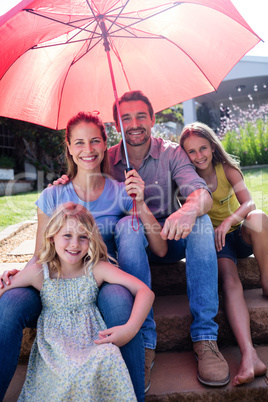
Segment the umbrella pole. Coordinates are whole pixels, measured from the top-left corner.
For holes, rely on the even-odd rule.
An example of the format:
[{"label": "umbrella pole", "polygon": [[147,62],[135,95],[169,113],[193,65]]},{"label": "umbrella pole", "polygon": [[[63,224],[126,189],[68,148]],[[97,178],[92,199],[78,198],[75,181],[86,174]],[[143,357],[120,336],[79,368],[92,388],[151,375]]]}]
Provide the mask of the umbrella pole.
[{"label": "umbrella pole", "polygon": [[[121,117],[119,109],[119,102],[116,87],[113,71],[112,66],[110,55],[110,51],[105,49],[107,54],[108,61],[111,77],[114,93],[117,110],[118,118],[120,125],[121,132],[124,150],[125,154],[126,162],[127,166],[126,171],[127,172],[133,169],[130,167],[127,150],[125,136]],[[136,196],[134,193],[129,195],[133,198],[133,203],[132,224],[132,228],[135,232],[139,230],[140,223],[139,225],[139,219],[137,213],[136,200]],[[137,227],[135,229],[134,225],[134,222],[135,218],[137,223]]]},{"label": "umbrella pole", "polygon": [[132,170],[130,166],[127,149],[124,130],[123,127],[122,121],[119,108],[119,103],[116,86],[113,70],[112,65],[110,54],[110,46],[108,40],[108,35],[106,27],[104,21],[101,21],[100,24],[103,36],[103,42],[104,46],[107,56],[108,62],[111,78],[113,89],[115,100],[117,110],[118,120],[119,121],[122,138],[125,155],[127,168],[126,171],[128,171]]}]

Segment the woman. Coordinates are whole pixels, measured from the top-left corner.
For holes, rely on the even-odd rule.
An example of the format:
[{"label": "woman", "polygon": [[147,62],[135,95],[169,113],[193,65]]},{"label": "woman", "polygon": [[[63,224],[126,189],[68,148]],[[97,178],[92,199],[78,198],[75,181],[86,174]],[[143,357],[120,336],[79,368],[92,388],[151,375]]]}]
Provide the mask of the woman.
[{"label": "woman", "polygon": [[[38,225],[35,252],[33,257],[27,265],[36,262],[38,253],[41,247],[43,233],[50,217],[58,205],[70,201],[81,204],[91,211],[94,217],[108,249],[108,253],[113,257],[118,253],[118,258],[121,262],[121,268],[143,280],[150,288],[150,269],[147,261],[145,273],[143,264],[142,278],[137,271],[138,265],[135,261],[128,261],[125,265],[119,255],[123,240],[117,223],[127,212],[131,213],[132,200],[127,194],[135,194],[136,198],[137,213],[143,224],[147,229],[146,233],[149,245],[152,251],[161,256],[165,255],[167,248],[166,242],[161,239],[160,235],[161,227],[149,210],[144,202],[144,183],[135,170],[127,173],[125,185],[112,180],[108,177],[109,167],[105,129],[103,124],[97,115],[80,112],[68,122],[66,133],[66,152],[70,182],[65,186],[59,187],[55,186],[45,189],[36,203],[38,207]],[[34,327],[41,310],[41,305],[39,293],[30,287],[26,289],[15,289],[4,294],[0,302],[0,313],[2,318],[0,324],[1,350],[0,348],[1,373],[0,397],[3,396],[14,373],[18,360],[22,335],[22,329],[26,326]],[[128,319],[133,305],[133,296],[125,289],[116,285],[104,285],[99,292],[98,304],[108,328],[124,324]],[[144,324],[143,328],[128,344],[121,348],[121,352],[127,364],[138,400],[144,400],[144,349],[143,340],[146,332],[155,332],[155,324],[151,312]],[[13,270],[3,278],[7,286],[9,281],[7,277],[15,274],[17,270]],[[116,334],[111,341],[116,344]],[[137,233],[137,240],[144,238]],[[0,287],[4,286],[0,280]]]}]

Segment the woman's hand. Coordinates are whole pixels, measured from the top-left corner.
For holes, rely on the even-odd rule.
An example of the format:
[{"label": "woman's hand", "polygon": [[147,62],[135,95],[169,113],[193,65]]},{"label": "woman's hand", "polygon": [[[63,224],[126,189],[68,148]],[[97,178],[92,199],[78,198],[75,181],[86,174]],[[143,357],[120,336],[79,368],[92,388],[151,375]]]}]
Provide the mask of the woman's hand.
[{"label": "woman's hand", "polygon": [[53,185],[55,186],[68,184],[70,180],[68,176],[66,175],[62,175],[61,177],[53,181],[53,184],[49,183],[48,186],[49,187],[51,187]]},{"label": "woman's hand", "polygon": [[6,286],[10,285],[11,283],[11,282],[10,278],[15,275],[20,271],[16,269],[11,269],[13,270],[6,271],[5,270],[1,276],[0,274],[0,288],[2,289]]},{"label": "woman's hand", "polygon": [[141,204],[145,203],[144,202],[144,194],[145,184],[144,182],[139,175],[136,170],[133,169],[125,174],[126,179],[125,182],[126,190],[128,195],[131,196],[134,194],[136,199],[136,203]]}]

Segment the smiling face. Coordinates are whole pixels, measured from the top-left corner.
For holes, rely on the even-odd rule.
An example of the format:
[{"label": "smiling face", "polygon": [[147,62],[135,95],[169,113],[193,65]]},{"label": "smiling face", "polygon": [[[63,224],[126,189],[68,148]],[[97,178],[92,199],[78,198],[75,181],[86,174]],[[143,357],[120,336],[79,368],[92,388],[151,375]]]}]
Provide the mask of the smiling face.
[{"label": "smiling face", "polygon": [[81,223],[76,219],[72,218],[68,218],[65,223],[57,234],[53,236],[52,240],[54,241],[55,249],[60,261],[62,269],[66,266],[70,267],[70,264],[74,269],[83,267],[83,257],[87,254],[89,246],[89,240],[88,235],[85,229]]},{"label": "smiling face", "polygon": [[[154,125],[155,121],[155,117],[151,118],[149,113],[148,106],[142,101],[130,101],[126,102],[122,102],[120,105],[120,112],[122,120],[126,141],[128,145],[135,146],[140,146],[146,143],[150,139],[151,135],[151,129]],[[118,125],[116,130],[120,131],[120,127]]]},{"label": "smiling face", "polygon": [[104,153],[107,148],[106,142],[102,138],[101,130],[93,123],[81,122],[72,129],[70,139],[70,143],[67,143],[68,148],[70,155],[72,155],[74,163],[77,165],[78,170],[81,169],[90,171],[101,172],[100,165],[104,157]]},{"label": "smiling face", "polygon": [[192,133],[183,143],[183,147],[190,159],[192,163],[196,166],[197,170],[205,170],[212,165],[212,161],[214,149],[212,147],[210,143],[207,139],[198,136]]}]

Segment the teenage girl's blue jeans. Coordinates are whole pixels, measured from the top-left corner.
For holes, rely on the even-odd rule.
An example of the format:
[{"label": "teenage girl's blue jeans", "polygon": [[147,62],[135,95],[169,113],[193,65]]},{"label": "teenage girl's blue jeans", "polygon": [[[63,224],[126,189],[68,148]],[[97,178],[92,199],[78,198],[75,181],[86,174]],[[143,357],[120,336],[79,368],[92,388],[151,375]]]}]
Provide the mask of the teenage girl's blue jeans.
[{"label": "teenage girl's blue jeans", "polygon": [[[22,338],[22,330],[26,327],[36,327],[36,323],[42,307],[39,292],[33,288],[17,288],[7,292],[0,298],[0,401],[2,401],[7,389],[16,369],[19,357]],[[132,309],[133,301],[133,297],[128,290],[121,286],[116,285],[104,284],[100,290],[98,300],[98,305],[104,317],[107,327],[124,324],[128,319]],[[141,332],[139,332],[129,343],[120,349],[123,357],[127,365],[131,377],[138,401],[144,402],[144,346]]]}]

